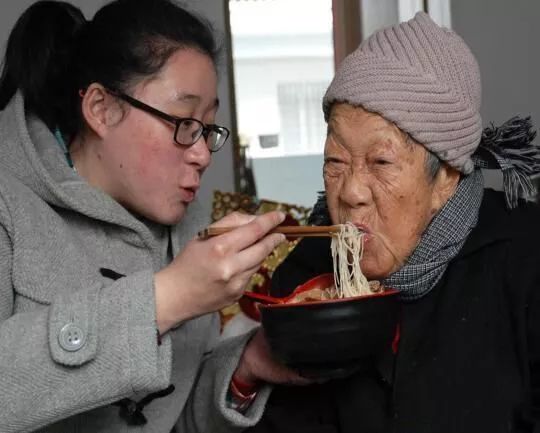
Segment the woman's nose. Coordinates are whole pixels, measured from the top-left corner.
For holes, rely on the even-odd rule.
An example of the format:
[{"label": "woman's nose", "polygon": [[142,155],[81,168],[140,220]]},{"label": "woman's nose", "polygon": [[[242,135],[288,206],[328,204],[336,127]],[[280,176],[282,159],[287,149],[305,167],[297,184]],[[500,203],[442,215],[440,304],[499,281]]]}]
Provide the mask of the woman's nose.
[{"label": "woman's nose", "polygon": [[206,168],[210,163],[211,157],[211,153],[207,145],[205,137],[202,134],[201,137],[192,145],[187,148],[185,152],[185,157],[186,161],[190,164],[194,164],[200,168]]},{"label": "woman's nose", "polygon": [[368,177],[366,174],[355,173],[350,173],[345,176],[340,192],[340,199],[348,206],[352,208],[356,208],[368,205],[372,202],[372,193]]}]

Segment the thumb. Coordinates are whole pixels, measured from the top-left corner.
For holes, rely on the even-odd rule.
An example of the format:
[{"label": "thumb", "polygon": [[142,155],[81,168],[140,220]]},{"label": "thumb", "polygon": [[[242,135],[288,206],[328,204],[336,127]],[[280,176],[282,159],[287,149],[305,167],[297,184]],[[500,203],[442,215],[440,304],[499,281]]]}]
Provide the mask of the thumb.
[{"label": "thumb", "polygon": [[252,221],[256,218],[256,215],[246,214],[239,212],[232,212],[219,220],[213,223],[210,227],[231,227],[235,226],[244,225]]}]

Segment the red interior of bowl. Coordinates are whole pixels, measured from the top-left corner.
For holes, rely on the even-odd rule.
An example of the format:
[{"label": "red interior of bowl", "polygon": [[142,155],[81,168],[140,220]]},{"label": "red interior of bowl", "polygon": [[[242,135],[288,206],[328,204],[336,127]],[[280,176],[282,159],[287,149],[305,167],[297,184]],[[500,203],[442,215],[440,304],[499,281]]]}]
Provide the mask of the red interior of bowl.
[{"label": "red interior of bowl", "polygon": [[382,296],[388,296],[397,293],[397,290],[392,289],[388,289],[381,292],[368,295],[364,295],[353,297],[320,301],[313,301],[297,302],[289,304],[288,302],[298,294],[313,289],[326,289],[334,284],[334,277],[332,273],[326,273],[317,276],[298,286],[295,289],[290,295],[280,298],[256,293],[246,292],[243,296],[249,301],[253,303],[258,303],[260,308],[275,308],[288,307],[292,308],[315,303],[320,304],[351,301],[362,298],[368,298]]},{"label": "red interior of bowl", "polygon": [[324,289],[333,285],[333,274],[328,273],[319,275],[296,287],[292,293],[285,297],[275,297],[259,293],[251,292],[245,292],[244,297],[249,299],[249,301],[275,305],[280,304],[285,304],[298,294],[313,289]]}]

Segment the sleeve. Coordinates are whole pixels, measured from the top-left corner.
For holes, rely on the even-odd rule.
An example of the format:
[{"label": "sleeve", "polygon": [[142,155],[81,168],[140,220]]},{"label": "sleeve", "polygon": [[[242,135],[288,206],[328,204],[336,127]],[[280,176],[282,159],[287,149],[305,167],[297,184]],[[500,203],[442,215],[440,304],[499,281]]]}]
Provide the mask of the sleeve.
[{"label": "sleeve", "polygon": [[188,402],[177,425],[179,432],[202,433],[230,433],[239,432],[258,423],[261,418],[271,391],[271,385],[263,386],[258,392],[255,399],[244,414],[229,407],[227,399],[231,379],[246,345],[256,329],[249,333],[228,339],[223,341],[209,352],[202,366],[199,377]]},{"label": "sleeve", "polygon": [[10,231],[9,215],[0,201],[0,390],[0,430],[4,433],[35,430],[45,425],[100,406],[106,405],[138,392],[149,393],[166,388],[170,380],[172,355],[170,338],[165,337],[160,347],[156,344],[155,309],[152,270],[142,271],[117,281],[106,287],[100,282],[83,290],[58,297],[49,305],[41,305],[31,311],[16,307],[12,277],[14,259]]}]

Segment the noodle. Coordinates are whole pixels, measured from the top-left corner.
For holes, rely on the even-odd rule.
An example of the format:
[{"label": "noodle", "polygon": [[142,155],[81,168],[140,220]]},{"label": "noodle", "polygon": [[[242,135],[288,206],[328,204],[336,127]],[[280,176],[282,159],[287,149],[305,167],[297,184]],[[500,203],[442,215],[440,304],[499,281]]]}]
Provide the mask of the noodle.
[{"label": "noodle", "polygon": [[341,225],[341,229],[336,235],[332,237],[331,248],[334,271],[334,281],[337,298],[344,298],[371,294],[374,290],[370,286],[369,282],[362,272],[360,266],[360,262],[363,252],[363,240],[364,234],[354,225],[350,222]]},{"label": "noodle", "polygon": [[363,253],[363,249],[364,233],[351,223],[341,224],[339,232],[332,237],[331,244],[331,250],[333,262],[333,268],[334,286],[323,288],[312,288],[308,290],[302,290],[286,302],[288,303],[298,303],[313,302],[369,295],[375,293],[384,291],[383,287],[378,280],[368,281],[364,275],[360,267],[360,263]]}]

